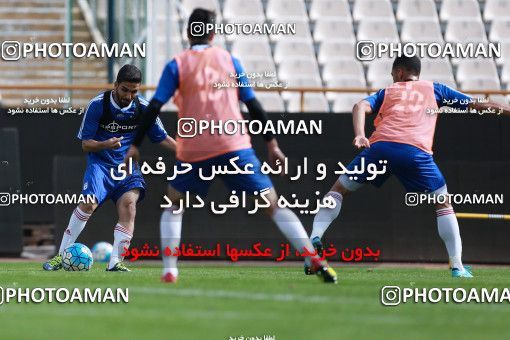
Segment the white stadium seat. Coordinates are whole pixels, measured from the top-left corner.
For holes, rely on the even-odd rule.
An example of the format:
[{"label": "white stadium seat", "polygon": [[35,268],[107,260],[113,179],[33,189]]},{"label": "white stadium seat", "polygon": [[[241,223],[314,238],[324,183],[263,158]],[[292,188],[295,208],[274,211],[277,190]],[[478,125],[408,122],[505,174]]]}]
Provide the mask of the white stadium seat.
[{"label": "white stadium seat", "polygon": [[[356,78],[336,78],[326,81],[327,88],[366,88],[366,82],[364,78],[354,77]],[[329,100],[335,100],[339,96],[344,95],[346,93],[334,92],[327,92],[326,95]]]},{"label": "white stadium seat", "polygon": [[304,19],[308,20],[308,16],[306,10],[305,4],[303,0],[268,0],[267,4],[266,13],[267,18],[271,20],[291,19],[298,18]]},{"label": "white stadium seat", "polygon": [[[332,88],[343,88],[350,87],[361,88],[366,87],[366,82],[364,76],[363,78],[355,77],[351,78],[344,77],[340,78],[334,78],[327,81],[326,80],[327,86],[327,87]],[[332,92],[330,93],[334,93],[336,92]]]},{"label": "white stadium seat", "polygon": [[359,22],[359,24],[357,36],[358,40],[367,40],[381,42],[399,42],[399,38],[396,25],[394,19],[364,19]]},{"label": "white stadium seat", "polygon": [[505,63],[502,68],[501,79],[502,82],[507,84],[510,83],[510,64],[506,63]]},{"label": "white stadium seat", "polygon": [[293,59],[287,60],[280,64],[279,68],[278,73],[279,78],[283,79],[287,79],[294,78],[297,76],[304,77],[314,77],[319,76],[319,71],[317,63],[315,58],[300,58],[298,59]]},{"label": "white stadium seat", "polygon": [[[327,100],[323,93],[310,93],[304,92],[304,103],[303,112],[329,112],[329,105]],[[299,93],[294,93],[288,97],[288,104],[287,108],[288,112],[301,112],[301,101]]]},{"label": "white stadium seat", "polygon": [[335,113],[351,113],[354,105],[355,104],[367,97],[367,93],[362,93],[358,94],[340,94],[334,99],[332,111]]},{"label": "white stadium seat", "polygon": [[510,19],[508,18],[497,18],[493,20],[489,36],[491,41],[496,42],[510,42]]},{"label": "white stadium seat", "polygon": [[349,20],[341,19],[324,18],[316,21],[314,31],[314,40],[319,42],[332,41],[345,41],[349,42],[354,43],[356,39],[354,34],[352,22]]},{"label": "white stadium seat", "polygon": [[[498,79],[468,79],[463,82],[461,90],[500,90],[501,88],[500,83]],[[508,104],[508,101],[504,95],[490,95],[489,98],[492,101]],[[483,92],[476,94],[470,94],[471,96],[476,97],[487,97]]]},{"label": "white stadium seat", "polygon": [[354,20],[359,21],[368,18],[379,18],[381,17],[386,18],[390,18],[394,19],[393,9],[390,0],[356,0],[354,3],[353,12],[353,16]]},{"label": "white stadium seat", "polygon": [[[276,73],[276,68],[274,62],[272,58],[267,59],[259,58],[245,58],[240,61],[246,73],[262,73],[262,74],[270,72],[272,73]],[[256,79],[257,83],[258,82],[268,83],[276,80],[276,77],[272,78],[273,77],[267,78],[265,77],[261,79]]]},{"label": "white stadium seat", "polygon": [[510,1],[496,0],[486,0],[483,15],[485,20],[489,21],[493,20],[497,18],[510,18]]},{"label": "white stadium seat", "polygon": [[421,71],[420,78],[425,80],[436,81],[436,79],[449,80],[447,81],[455,83],[452,68],[450,62],[446,59],[434,58],[436,59],[421,59]]},{"label": "white stadium seat", "polygon": [[440,11],[440,16],[441,20],[447,21],[452,19],[465,18],[481,18],[480,8],[477,0],[443,0]]},{"label": "white stadium seat", "polygon": [[274,52],[274,61],[278,64],[283,61],[289,58],[300,57],[314,59],[315,55],[314,48],[311,41],[307,40],[283,39],[276,42]]},{"label": "white stadium seat", "polygon": [[[321,78],[317,75],[301,75],[298,74],[294,75],[288,75],[286,78],[280,77],[281,81],[286,84],[288,88],[304,87],[313,88],[322,88],[322,83]],[[286,99],[287,99],[290,92],[285,92],[281,95]]]},{"label": "white stadium seat", "polygon": [[461,43],[468,42],[487,42],[487,39],[484,25],[481,19],[476,19],[466,18],[468,19],[450,20],[447,24],[444,38],[448,42],[457,42]]},{"label": "white stadium seat", "polygon": [[310,19],[315,20],[321,19],[325,17],[336,17],[344,19],[351,20],[351,14],[349,6],[347,0],[313,0],[310,10]]},{"label": "white stadium seat", "polygon": [[404,20],[417,17],[421,18],[434,19],[438,19],[437,11],[436,6],[433,0],[400,0],[398,4],[397,11],[396,15],[398,20]]},{"label": "white stadium seat", "polygon": [[[244,33],[240,30],[237,30],[233,28],[229,28],[229,34],[226,35],[226,39],[229,41],[241,40],[246,39],[261,39],[265,38],[267,41],[267,35],[256,31],[252,28],[248,27],[246,33]],[[264,22],[264,20],[260,20],[254,17],[241,17],[237,18],[230,18],[223,20],[227,24],[237,24],[239,23],[253,25],[262,25]]]},{"label": "white stadium seat", "polygon": [[262,4],[260,0],[245,0],[241,1],[237,0],[225,0],[224,5],[223,13],[223,17],[228,20],[233,20],[238,23],[249,22],[257,22],[264,23],[265,17]]},{"label": "white stadium seat", "polygon": [[501,56],[500,58],[496,58],[496,61],[498,65],[504,65],[508,63],[510,63],[510,41],[504,41],[502,42],[501,43]]},{"label": "white stadium seat", "polygon": [[284,102],[279,93],[275,92],[267,92],[259,91],[256,93],[256,97],[260,102],[265,111],[272,112],[284,112],[285,110]]},{"label": "white stadium seat", "polygon": [[213,45],[216,46],[220,47],[225,49],[226,47],[226,41],[225,36],[221,35],[215,35],[213,41]]},{"label": "white stadium seat", "polygon": [[358,60],[352,59],[336,59],[329,62],[325,63],[322,71],[322,75],[325,82],[333,79],[344,78],[355,78],[364,79],[364,74],[363,65]]},{"label": "white stadium seat", "polygon": [[186,12],[184,20],[185,18],[187,21],[187,18],[195,8],[202,8],[215,11],[217,18],[216,16],[217,21],[221,20],[221,11],[219,3],[217,0],[182,0],[181,3]]},{"label": "white stadium seat", "polygon": [[368,65],[367,78],[367,82],[371,83],[378,82],[382,79],[383,80],[391,79],[391,71],[393,63],[393,60],[387,59],[377,59],[369,62]]},{"label": "white stadium seat", "polygon": [[467,79],[462,82],[461,86],[461,90],[500,90],[500,84],[499,79],[496,78],[492,79]]},{"label": "white stadium seat", "polygon": [[233,41],[231,46],[231,53],[236,56],[242,59],[247,58],[251,58],[272,59],[271,49],[267,37],[263,35],[263,37],[254,38],[250,39],[241,39]]},{"label": "white stadium seat", "polygon": [[458,82],[462,84],[465,81],[471,79],[498,79],[498,75],[496,66],[493,60],[489,59],[462,59],[464,60],[459,60],[458,65],[456,77]]},{"label": "white stadium seat", "polygon": [[382,89],[387,87],[392,84],[393,84],[393,80],[391,76],[385,76],[378,78],[373,81],[370,83],[370,87],[376,89]]},{"label": "white stadium seat", "polygon": [[284,19],[274,20],[273,23],[278,24],[290,24],[295,26],[295,34],[273,34],[269,36],[272,41],[277,41],[281,39],[306,39],[311,40],[311,35],[308,20],[304,19],[292,19],[291,21]]},{"label": "white stadium seat", "polygon": [[[166,18],[162,19],[156,19],[158,23],[158,28],[161,32],[165,32],[165,38],[169,33],[172,39],[181,37],[181,31],[178,20],[168,20]],[[183,37],[187,40],[187,37],[186,32]],[[181,28],[184,32],[186,31],[186,27]]]},{"label": "white stadium seat", "polygon": [[321,42],[318,54],[318,62],[322,64],[330,60],[338,59],[355,58],[355,46],[352,42],[330,41],[325,41]]},{"label": "white stadium seat", "polygon": [[440,26],[438,19],[428,18],[410,18],[403,21],[401,32],[401,38],[402,42],[436,42],[443,43],[443,38]]}]

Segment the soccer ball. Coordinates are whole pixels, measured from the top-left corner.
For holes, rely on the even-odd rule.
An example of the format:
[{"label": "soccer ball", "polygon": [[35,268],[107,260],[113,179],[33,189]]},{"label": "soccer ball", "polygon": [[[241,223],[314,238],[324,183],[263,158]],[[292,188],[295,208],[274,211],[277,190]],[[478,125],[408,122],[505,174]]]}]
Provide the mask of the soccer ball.
[{"label": "soccer ball", "polygon": [[62,260],[63,268],[67,271],[88,271],[91,267],[93,263],[93,258],[90,249],[86,246],[82,244],[78,243],[74,243],[65,249],[62,255]]},{"label": "soccer ball", "polygon": [[113,247],[110,243],[106,242],[99,242],[94,245],[92,249],[92,253],[94,261],[99,262],[109,262]]}]

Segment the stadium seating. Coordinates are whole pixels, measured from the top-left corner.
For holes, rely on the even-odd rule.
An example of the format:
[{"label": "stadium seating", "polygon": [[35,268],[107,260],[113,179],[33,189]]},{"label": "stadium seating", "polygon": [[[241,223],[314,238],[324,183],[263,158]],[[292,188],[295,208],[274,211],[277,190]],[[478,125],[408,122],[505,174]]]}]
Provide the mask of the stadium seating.
[{"label": "stadium seating", "polygon": [[492,23],[490,32],[489,36],[491,41],[504,42],[510,42],[510,22],[509,18],[505,18],[501,17],[499,18],[495,18]]},{"label": "stadium seating", "polygon": [[354,2],[353,15],[353,19],[356,21],[375,18],[385,18],[394,19],[394,15],[391,3],[389,0],[357,0]]},{"label": "stadium seating", "polygon": [[483,23],[480,18],[461,18],[457,19],[452,19],[448,21],[445,33],[445,40],[449,42],[458,42],[462,43],[475,42],[487,42],[487,38],[484,24]]},{"label": "stadium seating", "polygon": [[364,19],[360,20],[358,30],[357,36],[358,40],[365,40],[381,42],[392,42],[394,43],[399,42],[399,37],[394,17],[390,17],[388,18],[384,18]]},{"label": "stadium seating", "polygon": [[320,43],[320,46],[317,57],[319,63],[322,64],[329,60],[338,59],[336,58],[343,59],[347,58],[349,59],[353,59],[355,55],[355,47],[352,42],[344,41],[331,41],[327,40]]},{"label": "stadium seating", "polygon": [[308,20],[308,16],[304,1],[302,0],[269,0],[267,4],[266,13],[267,18],[271,20],[292,19],[297,19]]},{"label": "stadium seating", "polygon": [[401,0],[398,2],[398,6],[396,14],[398,20],[403,20],[411,18],[417,18],[438,19],[436,6],[433,0]]},{"label": "stadium seating", "polygon": [[314,37],[315,41],[319,42],[328,41],[347,41],[353,43],[356,41],[351,21],[349,19],[339,18],[323,18],[315,23]]},{"label": "stadium seating", "polygon": [[499,81],[497,69],[494,61],[489,59],[463,59],[458,61],[458,65],[456,77],[458,82],[461,84],[465,81],[473,79],[490,79]]},{"label": "stadium seating", "polygon": [[285,60],[289,58],[298,58],[315,59],[315,53],[314,48],[310,40],[283,39],[276,42],[274,52],[274,61],[278,64]]},{"label": "stadium seating", "polygon": [[263,37],[240,39],[238,39],[232,42],[231,49],[231,53],[236,56],[245,59],[245,58],[256,57],[263,59],[271,59],[272,57],[271,48],[268,40],[266,36],[261,36]]},{"label": "stadium seating", "polygon": [[440,16],[441,20],[447,21],[452,19],[463,18],[472,18],[481,19],[481,15],[479,5],[477,0],[443,0],[440,11]]},{"label": "stadium seating", "polygon": [[440,24],[437,18],[430,18],[420,17],[418,18],[409,18],[404,20],[402,24],[401,33],[401,42],[415,42],[417,41],[422,42],[436,42],[443,43],[443,37],[441,31]]},{"label": "stadium seating", "polygon": [[260,22],[265,20],[265,17],[262,4],[260,0],[245,0],[241,1],[235,0],[225,0],[223,12],[223,15],[226,20],[232,20],[236,22]]},{"label": "stadium seating", "polygon": [[[304,100],[304,112],[329,112],[329,106],[325,96],[321,93],[305,93]],[[296,93],[292,93],[288,98],[288,102],[287,112],[301,112],[300,106],[301,102],[300,95]]]},{"label": "stadium seating", "polygon": [[485,5],[484,14],[483,16],[485,21],[491,21],[498,18],[510,17],[510,1],[492,0],[486,0]]},{"label": "stadium seating", "polygon": [[314,0],[311,5],[309,15],[311,20],[320,20],[326,17],[329,18],[334,18],[351,19],[351,13],[348,1],[346,0]]},{"label": "stadium seating", "polygon": [[359,61],[358,61],[351,58],[347,59],[335,59],[327,61],[324,65],[322,73],[322,78],[326,81],[332,81],[330,80],[345,78],[364,79],[364,75],[363,66]]}]

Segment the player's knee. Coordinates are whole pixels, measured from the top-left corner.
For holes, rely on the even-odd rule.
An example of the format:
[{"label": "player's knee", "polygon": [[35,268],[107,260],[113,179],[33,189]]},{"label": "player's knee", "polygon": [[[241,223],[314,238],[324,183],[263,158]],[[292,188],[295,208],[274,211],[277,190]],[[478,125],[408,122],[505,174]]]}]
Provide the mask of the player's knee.
[{"label": "player's knee", "polygon": [[92,214],[95,210],[97,208],[97,204],[95,203],[82,203],[78,205],[79,209],[85,213],[90,214]]},{"label": "player's knee", "polygon": [[334,184],[330,190],[331,191],[337,192],[341,194],[343,198],[345,198],[349,196],[352,192],[346,188],[345,187],[341,182],[337,180]]},{"label": "player's knee", "polygon": [[172,207],[177,207],[181,206],[184,202],[185,196],[185,194],[180,192],[173,188],[174,187],[169,186],[167,190],[167,192],[166,196],[172,203]]},{"label": "player's knee", "polygon": [[436,203],[435,208],[436,206],[436,210],[447,208],[451,208],[453,206],[448,202],[444,202],[446,203]]},{"label": "player's knee", "polygon": [[265,209],[264,208],[264,213],[270,217],[272,217],[273,216],[275,212],[278,207],[277,203],[271,203],[269,207]]},{"label": "player's knee", "polygon": [[126,217],[127,218],[131,219],[135,217],[136,213],[136,200],[126,200],[122,202],[121,203],[120,207],[123,213]]}]

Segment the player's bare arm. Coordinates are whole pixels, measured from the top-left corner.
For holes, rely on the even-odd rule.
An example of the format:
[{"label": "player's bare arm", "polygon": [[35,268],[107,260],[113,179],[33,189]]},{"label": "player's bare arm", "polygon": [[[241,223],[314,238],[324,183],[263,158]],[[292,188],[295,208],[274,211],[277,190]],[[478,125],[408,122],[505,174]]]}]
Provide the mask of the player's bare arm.
[{"label": "player's bare arm", "polygon": [[172,137],[168,136],[166,136],[166,138],[158,144],[160,144],[163,148],[172,152],[175,152],[176,150],[176,142]]},{"label": "player's bare arm", "polygon": [[[145,110],[143,115],[135,137],[127,153],[125,158],[125,162],[130,158],[136,161],[138,161],[140,157],[139,147],[151,125],[155,122],[161,110],[163,103],[160,102],[154,99],[152,99],[149,104]],[[175,151],[175,139],[173,143],[174,147],[173,151]]]},{"label": "player's bare arm", "polygon": [[369,141],[365,135],[365,116],[372,113],[372,109],[368,101],[362,100],[354,105],[352,110],[353,120],[354,136],[353,145],[358,149],[371,147]]},{"label": "player's bare arm", "polygon": [[82,141],[82,148],[84,152],[97,152],[105,149],[109,149],[114,150],[120,148],[123,137],[113,137],[109,139],[104,141],[98,141],[91,139]]},{"label": "player's bare arm", "polygon": [[[278,160],[282,163],[284,162],[285,154],[281,150],[275,137],[271,133],[267,133],[263,136],[267,143],[268,153],[268,159],[272,165],[276,165],[276,161]],[[256,120],[260,121],[264,125],[269,120],[265,111],[258,100],[255,98],[245,103],[248,109],[250,116],[250,120]]]},{"label": "player's bare arm", "polygon": [[285,156],[285,155],[281,150],[278,145],[276,138],[273,138],[271,141],[267,142],[268,152],[268,158],[271,164],[276,165],[276,161],[278,160],[283,164]]}]

